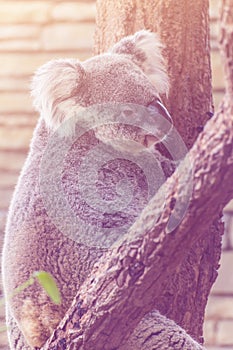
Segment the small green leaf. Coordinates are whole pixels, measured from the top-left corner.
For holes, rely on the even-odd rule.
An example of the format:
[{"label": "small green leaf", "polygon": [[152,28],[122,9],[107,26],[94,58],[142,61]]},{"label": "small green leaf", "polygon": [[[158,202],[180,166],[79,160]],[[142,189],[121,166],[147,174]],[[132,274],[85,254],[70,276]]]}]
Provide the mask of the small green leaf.
[{"label": "small green leaf", "polygon": [[40,284],[44,289],[53,302],[58,305],[61,304],[61,299],[60,292],[54,279],[51,274],[44,271],[38,271],[33,273],[33,277],[37,278],[37,279]]}]

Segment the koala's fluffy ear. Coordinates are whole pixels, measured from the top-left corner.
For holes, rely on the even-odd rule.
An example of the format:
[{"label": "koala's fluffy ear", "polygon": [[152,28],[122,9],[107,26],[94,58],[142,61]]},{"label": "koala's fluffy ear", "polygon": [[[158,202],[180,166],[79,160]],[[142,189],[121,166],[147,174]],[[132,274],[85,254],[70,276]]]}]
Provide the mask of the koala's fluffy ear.
[{"label": "koala's fluffy ear", "polygon": [[77,91],[83,82],[85,75],[84,69],[80,62],[75,59],[59,59],[50,61],[38,69],[32,81],[31,88],[31,94],[34,99],[34,106],[37,111],[39,111],[45,120],[48,128],[54,130],[59,127],[62,122],[70,117],[72,110],[75,105],[75,95],[77,95]]},{"label": "koala's fluffy ear", "polygon": [[162,55],[161,51],[163,47],[159,39],[157,34],[146,30],[142,30],[132,35],[124,38],[114,45],[111,52],[130,56],[133,62],[139,66],[148,78],[156,88],[159,94],[168,94],[169,90],[169,81],[164,59]]}]

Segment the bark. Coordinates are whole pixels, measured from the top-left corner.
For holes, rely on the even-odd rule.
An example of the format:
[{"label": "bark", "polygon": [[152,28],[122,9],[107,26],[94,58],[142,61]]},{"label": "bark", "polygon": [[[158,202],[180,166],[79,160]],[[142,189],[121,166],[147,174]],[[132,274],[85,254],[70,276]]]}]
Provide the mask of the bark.
[{"label": "bark", "polygon": [[[224,54],[227,85],[227,93],[220,108],[212,119],[208,122],[189,153],[189,158],[192,168],[188,165],[182,174],[177,170],[156,195],[130,230],[126,240],[119,246],[108,252],[95,267],[91,276],[86,281],[78,293],[70,309],[43,349],[116,349],[131,332],[142,317],[154,307],[154,300],[158,300],[158,305],[170,316],[181,314],[180,324],[196,337],[200,337],[204,308],[209,289],[215,278],[219,255],[219,213],[233,195],[232,181],[233,169],[233,69],[232,61],[233,53],[233,0],[223,0],[221,41]],[[190,118],[198,117],[198,124],[205,121],[205,113],[198,113],[200,108],[204,110],[211,99],[209,94],[208,58],[207,52],[203,59],[205,63],[202,76],[203,82],[203,91],[201,96],[201,79],[196,86],[200,90],[193,89],[192,81],[188,83],[185,79],[183,87],[181,77],[180,85],[184,94],[190,98],[191,104]],[[165,228],[173,208],[174,201],[181,201],[185,197],[187,176],[193,183],[193,192],[189,207],[182,222],[176,230],[167,235]],[[178,110],[174,118],[176,123],[182,119],[182,109],[175,105],[182,103],[182,93],[177,90],[177,101],[169,98],[170,107]],[[187,138],[191,144],[197,135],[192,136],[186,124],[180,131],[187,132]],[[198,63],[191,54],[189,59],[192,63],[189,68],[194,72]],[[169,37],[177,35],[173,29],[166,34],[161,32],[162,36],[169,42]],[[172,79],[172,91],[175,90],[174,81],[179,82],[179,76],[182,72],[176,73]],[[204,5],[204,1],[196,1],[191,7]],[[131,14],[127,6],[137,3],[127,0],[125,8]],[[120,24],[114,28],[119,28],[120,35],[130,33],[123,33]],[[154,2],[157,6],[161,5],[161,14],[164,11],[160,1]],[[117,40],[118,30],[113,39],[106,41],[108,46],[111,40]],[[165,207],[163,192],[164,187],[167,195]],[[167,20],[171,19],[170,7],[167,11]],[[134,27],[134,20],[130,20],[131,29],[140,29]],[[175,17],[182,1],[180,1],[176,11],[171,15]],[[203,28],[199,33],[206,37],[206,32]],[[158,212],[160,216],[157,223],[154,219]],[[109,33],[107,25],[102,35]],[[187,31],[194,35],[191,29],[186,27]],[[109,5],[111,10],[114,3],[110,1]],[[196,92],[199,103],[195,104]],[[195,119],[189,125],[195,125]],[[202,18],[202,25],[207,22]],[[173,294],[176,287],[178,294]],[[183,309],[179,304],[182,299]],[[190,22],[194,21],[192,13]],[[191,35],[190,42],[195,39]],[[190,26],[188,20],[185,26]],[[119,11],[123,10],[119,4]],[[106,13],[107,19],[111,15]],[[104,45],[100,38],[100,45]],[[187,4],[186,11],[190,10]],[[170,73],[172,68],[169,63]],[[103,6],[103,10],[109,10]],[[200,104],[203,97],[203,105]],[[193,321],[196,316],[197,322]],[[171,1],[166,1],[166,5]]]}]

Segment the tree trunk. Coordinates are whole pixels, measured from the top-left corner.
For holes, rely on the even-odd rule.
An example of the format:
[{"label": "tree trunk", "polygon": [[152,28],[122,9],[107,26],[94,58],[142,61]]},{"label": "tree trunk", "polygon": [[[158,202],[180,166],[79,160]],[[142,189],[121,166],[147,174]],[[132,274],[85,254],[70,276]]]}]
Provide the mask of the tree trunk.
[{"label": "tree trunk", "polygon": [[[144,1],[136,0],[121,0],[117,1],[105,0],[97,0],[97,12],[96,47],[96,53],[100,53],[105,51],[121,38],[143,28],[158,32],[165,46],[164,52],[167,59],[171,86],[167,106],[174,120],[175,126],[189,149],[192,146],[203,126],[210,117],[213,110],[212,106],[209,29],[208,0],[189,1],[185,0],[148,0]],[[217,218],[212,226],[207,229],[204,237],[192,247],[189,252],[182,252],[181,264],[177,268],[175,272],[170,275],[164,286],[164,291],[155,302],[161,312],[174,320],[191,334],[195,338],[201,342],[205,306],[210,289],[217,275],[216,271],[219,261],[221,249],[221,235],[223,231],[223,226]],[[193,235],[198,234],[194,230]]]},{"label": "tree trunk", "polygon": [[[171,234],[165,233],[165,228],[172,209],[173,199],[181,200],[186,188],[180,182],[181,190],[178,184],[181,179],[177,170],[165,184],[167,196],[165,207],[163,192],[159,191],[130,230],[128,239],[135,236],[140,237],[130,241],[123,241],[121,246],[108,252],[95,267],[91,276],[82,286],[68,312],[43,349],[109,349],[118,348],[124,338],[132,331],[139,320],[154,304],[154,300],[159,300],[158,305],[169,315],[181,316],[181,323],[198,338],[201,334],[201,328],[204,308],[209,289],[214,280],[220,252],[218,226],[218,214],[233,195],[232,181],[233,171],[233,67],[232,63],[233,51],[233,0],[223,0],[221,40],[225,61],[225,68],[227,83],[227,93],[220,109],[206,125],[189,154],[191,164],[193,164],[193,174],[190,168],[186,169],[188,176],[193,177],[194,185],[190,205],[180,226]],[[103,28],[104,36],[109,30],[111,15],[123,11],[118,0],[115,13],[113,10],[115,3],[109,1],[111,13],[107,12],[108,8],[102,3],[106,18],[110,17],[107,30]],[[196,91],[185,91],[188,85],[185,79],[183,93],[190,97],[189,102],[195,101]],[[175,22],[180,3],[187,4],[181,0],[172,16],[170,10],[167,10],[167,20]],[[197,63],[190,56],[188,64],[194,72]],[[163,209],[161,215],[156,223],[153,219],[157,212],[161,212],[161,205]],[[127,8],[129,1],[125,1],[127,13],[131,14],[134,7]],[[166,36],[164,31],[163,37],[168,39],[170,35],[176,35],[172,29]],[[179,79],[180,71],[172,80],[172,89],[176,90],[173,84],[174,79]],[[192,2],[192,7],[201,6],[201,2]],[[209,77],[209,73],[203,70],[200,76]],[[197,113],[197,119],[203,120],[205,116]],[[182,94],[178,88],[179,100],[182,101]],[[128,28],[133,27],[132,15]],[[200,30],[200,35],[206,35],[206,30]],[[173,283],[178,290],[177,295],[174,291]],[[201,56],[205,62],[209,61],[205,56]],[[205,99],[203,94],[203,105],[207,106]],[[110,45],[114,38],[105,42]],[[202,109],[200,105],[194,103],[195,107]],[[208,229],[212,221],[216,220],[209,230]],[[192,107],[190,114],[195,118]],[[202,17],[202,25],[207,22]],[[188,31],[189,22],[185,23]],[[124,23],[119,28],[120,34]],[[139,9],[142,2],[138,1]],[[191,15],[190,22],[194,20]],[[99,43],[103,44],[100,37]],[[133,0],[129,4],[133,6]],[[190,37],[191,43],[194,37]],[[180,303],[184,303],[183,309]],[[185,53],[187,48],[183,47]],[[171,98],[169,102],[172,107]],[[180,87],[182,82],[180,77]],[[167,304],[171,302],[171,307]]]}]

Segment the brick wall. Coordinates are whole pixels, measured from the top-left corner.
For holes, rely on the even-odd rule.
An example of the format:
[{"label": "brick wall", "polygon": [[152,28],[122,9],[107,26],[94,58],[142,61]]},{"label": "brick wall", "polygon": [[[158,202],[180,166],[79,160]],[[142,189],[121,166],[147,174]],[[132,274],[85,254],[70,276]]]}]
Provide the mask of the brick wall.
[{"label": "brick wall", "polygon": [[[29,92],[29,86],[31,77],[36,68],[50,59],[62,57],[77,57],[82,60],[90,56],[93,40],[95,8],[95,1],[90,0],[76,1],[44,0],[40,1],[0,0],[0,134],[0,236],[2,240],[6,214],[14,185],[26,156],[30,139],[38,116],[33,112]],[[233,296],[233,278],[229,272],[233,262],[233,205],[229,205],[225,216],[226,224],[226,231],[224,239],[224,247],[219,277],[213,289],[208,305],[205,326],[205,333],[208,350],[218,350],[233,347]],[[219,0],[210,0],[212,57],[213,69],[214,98],[216,106],[224,94],[222,66],[218,50],[217,41],[218,25],[217,21]],[[0,349],[7,349],[5,333],[0,333]],[[0,316],[3,323],[3,309]]]}]

